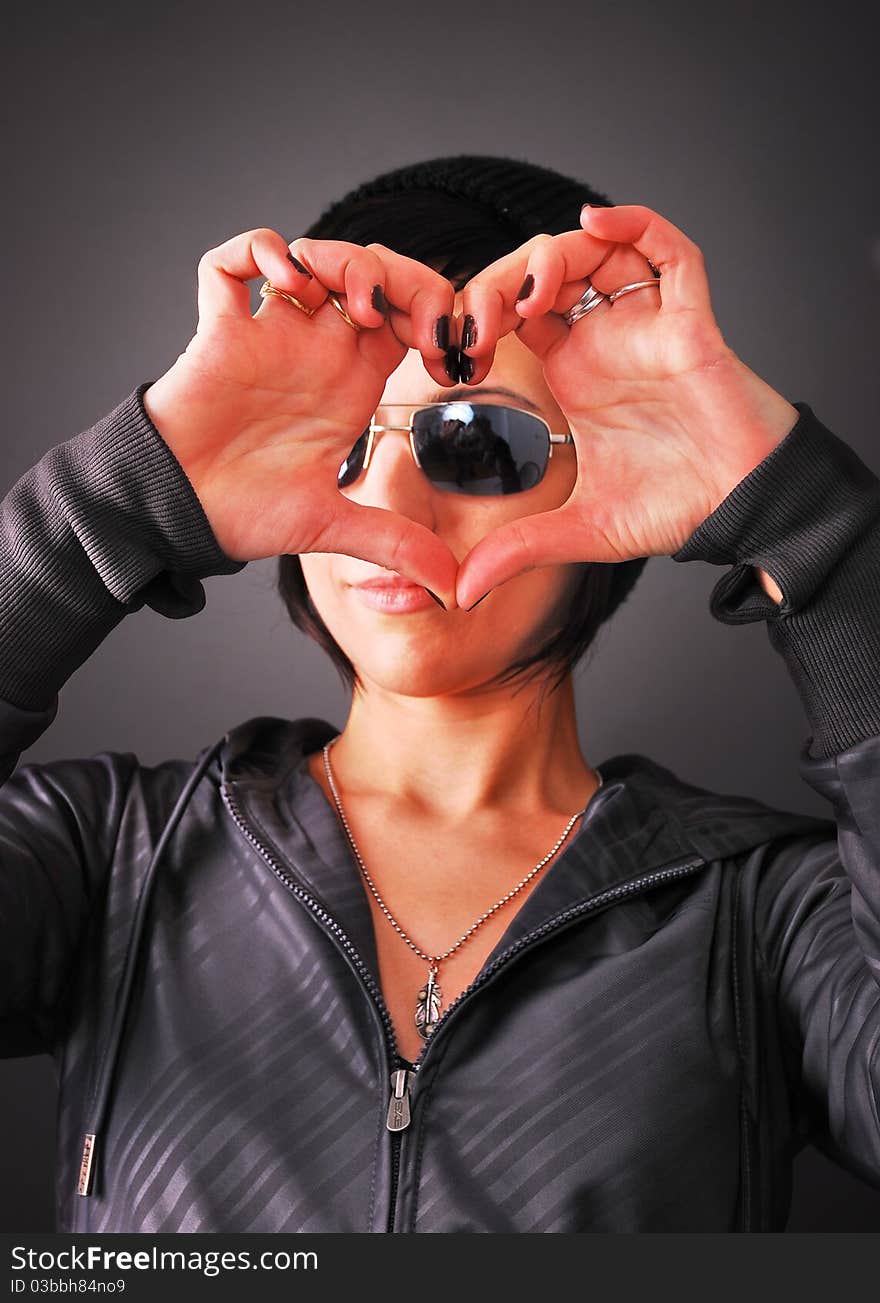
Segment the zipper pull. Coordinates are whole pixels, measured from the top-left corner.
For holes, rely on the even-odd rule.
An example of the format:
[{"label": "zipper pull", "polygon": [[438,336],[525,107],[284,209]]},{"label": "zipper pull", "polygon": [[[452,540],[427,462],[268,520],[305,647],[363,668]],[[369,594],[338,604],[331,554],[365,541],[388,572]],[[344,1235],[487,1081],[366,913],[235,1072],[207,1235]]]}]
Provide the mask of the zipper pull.
[{"label": "zipper pull", "polygon": [[409,1080],[414,1074],[408,1070],[399,1069],[391,1072],[392,1095],[389,1104],[386,1120],[386,1128],[392,1131],[399,1131],[405,1129],[410,1123],[410,1109]]}]

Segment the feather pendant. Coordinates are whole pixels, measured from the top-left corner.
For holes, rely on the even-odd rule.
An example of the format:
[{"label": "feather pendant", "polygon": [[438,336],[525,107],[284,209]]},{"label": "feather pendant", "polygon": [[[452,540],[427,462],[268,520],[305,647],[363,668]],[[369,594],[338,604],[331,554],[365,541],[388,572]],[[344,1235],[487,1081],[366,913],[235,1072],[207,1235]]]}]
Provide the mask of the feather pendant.
[{"label": "feather pendant", "polygon": [[427,1038],[433,1031],[440,1017],[442,998],[442,992],[435,979],[435,971],[432,967],[426,983],[418,993],[415,1015],[416,1026],[423,1038]]}]

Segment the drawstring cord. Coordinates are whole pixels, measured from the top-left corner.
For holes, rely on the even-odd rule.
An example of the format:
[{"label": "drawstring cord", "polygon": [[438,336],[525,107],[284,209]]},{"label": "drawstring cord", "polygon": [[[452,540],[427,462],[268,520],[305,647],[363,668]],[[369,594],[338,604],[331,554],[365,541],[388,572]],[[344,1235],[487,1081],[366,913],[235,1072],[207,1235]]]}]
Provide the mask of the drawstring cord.
[{"label": "drawstring cord", "polygon": [[78,1193],[83,1196],[91,1194],[97,1142],[103,1123],[110,1095],[110,1088],[123,1032],[128,1003],[157,865],[179,820],[196,786],[216,754],[229,737],[228,732],[209,749],[186,783],[163,830],[146,873],[136,908],[121,984],[106,1048],[100,1065],[90,1113],[91,1121],[85,1134],[81,1159]]}]

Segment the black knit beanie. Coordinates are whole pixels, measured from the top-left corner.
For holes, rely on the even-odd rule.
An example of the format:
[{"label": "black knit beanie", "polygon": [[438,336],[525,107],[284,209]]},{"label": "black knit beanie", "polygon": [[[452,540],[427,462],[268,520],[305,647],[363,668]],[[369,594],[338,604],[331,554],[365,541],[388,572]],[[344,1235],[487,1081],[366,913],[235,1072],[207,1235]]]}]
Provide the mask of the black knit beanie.
[{"label": "black knit beanie", "polygon": [[[613,201],[585,183],[537,164],[505,156],[461,154],[434,158],[390,170],[363,183],[326,208],[319,218],[302,234],[308,238],[345,240],[364,245],[375,242],[394,245],[377,229],[370,202],[374,197],[405,193],[417,212],[422,203],[424,216],[424,244],[416,231],[403,253],[420,260],[436,256],[438,239],[434,218],[438,192],[459,201],[462,243],[468,240],[467,208],[476,207],[482,220],[488,211],[501,231],[509,231],[510,252],[538,233],[556,234],[578,228],[581,205],[611,206]],[[648,558],[643,556],[613,565],[614,575],[604,620],[608,619],[631,592]],[[445,273],[455,284],[460,269],[471,275],[474,270],[464,260],[460,267],[455,260],[456,230],[443,228],[451,246]]]}]

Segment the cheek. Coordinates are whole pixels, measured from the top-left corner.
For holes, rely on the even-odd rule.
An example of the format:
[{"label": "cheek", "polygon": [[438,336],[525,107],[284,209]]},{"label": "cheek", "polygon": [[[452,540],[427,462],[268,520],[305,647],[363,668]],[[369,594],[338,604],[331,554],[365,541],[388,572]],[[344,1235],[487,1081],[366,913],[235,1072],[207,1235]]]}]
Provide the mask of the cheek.
[{"label": "cheek", "polygon": [[332,554],[309,553],[300,555],[300,562],[307,587],[312,600],[319,608],[330,600],[336,587],[333,572],[333,565],[335,558]]},{"label": "cheek", "polygon": [[551,465],[543,481],[532,489],[505,497],[483,500],[473,499],[458,518],[457,537],[465,543],[464,551],[458,550],[459,560],[463,559],[466,551],[494,530],[517,519],[554,510],[563,504],[570,495],[576,479],[575,469],[557,464],[555,468]]}]

